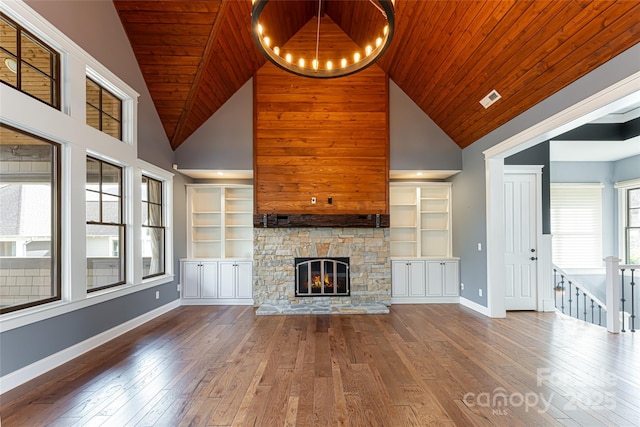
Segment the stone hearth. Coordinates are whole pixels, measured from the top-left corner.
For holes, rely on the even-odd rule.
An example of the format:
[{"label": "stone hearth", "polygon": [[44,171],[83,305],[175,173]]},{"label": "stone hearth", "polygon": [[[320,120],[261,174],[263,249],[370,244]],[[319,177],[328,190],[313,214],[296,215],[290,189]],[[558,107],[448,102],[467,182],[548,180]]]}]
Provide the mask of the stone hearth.
[{"label": "stone hearth", "polygon": [[[319,311],[342,311],[337,307],[352,308],[368,304],[390,305],[391,295],[390,236],[388,228],[262,228],[255,227],[254,232],[254,265],[253,270],[254,284],[253,289],[254,301],[257,306],[265,305],[265,310],[270,306],[315,305]],[[336,297],[295,297],[295,274],[294,261],[295,257],[350,257],[350,264],[351,295]]]}]

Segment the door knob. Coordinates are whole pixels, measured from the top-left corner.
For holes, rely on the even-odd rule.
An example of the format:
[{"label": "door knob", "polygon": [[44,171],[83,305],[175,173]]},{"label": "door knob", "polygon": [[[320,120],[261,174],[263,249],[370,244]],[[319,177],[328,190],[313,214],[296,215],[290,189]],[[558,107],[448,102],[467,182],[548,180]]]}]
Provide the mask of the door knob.
[{"label": "door knob", "polygon": [[532,257],[529,259],[533,261],[537,260],[537,257]]},{"label": "door knob", "polygon": [[532,248],[531,251],[532,253],[536,251],[536,250]]}]

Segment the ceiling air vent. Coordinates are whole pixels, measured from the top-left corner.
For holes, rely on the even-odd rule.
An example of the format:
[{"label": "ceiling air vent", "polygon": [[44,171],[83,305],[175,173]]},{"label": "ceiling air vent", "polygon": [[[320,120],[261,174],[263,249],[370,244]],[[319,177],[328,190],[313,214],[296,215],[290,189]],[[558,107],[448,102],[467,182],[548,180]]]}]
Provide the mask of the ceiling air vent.
[{"label": "ceiling air vent", "polygon": [[501,98],[501,95],[494,89],[485,97],[480,101],[481,104],[485,109]]}]

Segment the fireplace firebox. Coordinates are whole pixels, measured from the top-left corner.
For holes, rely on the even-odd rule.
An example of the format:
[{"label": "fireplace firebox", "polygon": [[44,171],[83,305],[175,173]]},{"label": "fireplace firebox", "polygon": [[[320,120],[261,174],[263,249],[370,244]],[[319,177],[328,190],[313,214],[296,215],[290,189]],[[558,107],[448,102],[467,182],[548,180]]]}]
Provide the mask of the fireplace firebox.
[{"label": "fireplace firebox", "polygon": [[339,257],[337,258],[295,258],[296,281],[295,292],[296,297],[333,296],[350,296],[349,273],[349,257]]}]

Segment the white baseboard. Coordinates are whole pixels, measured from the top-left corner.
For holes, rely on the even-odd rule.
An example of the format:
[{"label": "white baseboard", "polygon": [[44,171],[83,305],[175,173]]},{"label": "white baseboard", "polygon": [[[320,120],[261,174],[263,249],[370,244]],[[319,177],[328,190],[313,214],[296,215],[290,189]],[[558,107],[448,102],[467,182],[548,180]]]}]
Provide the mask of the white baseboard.
[{"label": "white baseboard", "polygon": [[185,306],[192,305],[254,305],[254,300],[252,299],[219,298],[215,299],[210,298],[200,299],[186,299],[182,298],[181,301],[181,305]]},{"label": "white baseboard", "polygon": [[391,304],[451,304],[455,304],[459,303],[459,296],[452,296],[450,297],[391,297]]},{"label": "white baseboard", "polygon": [[460,297],[460,304],[475,311],[488,317],[490,317],[490,312],[488,308],[481,305],[465,298],[464,297]]},{"label": "white baseboard", "polygon": [[0,394],[4,393],[33,379],[89,351],[157,317],[174,309],[180,307],[180,300],[176,299],[170,303],[153,310],[110,329],[81,342],[6,375],[0,378]]}]

